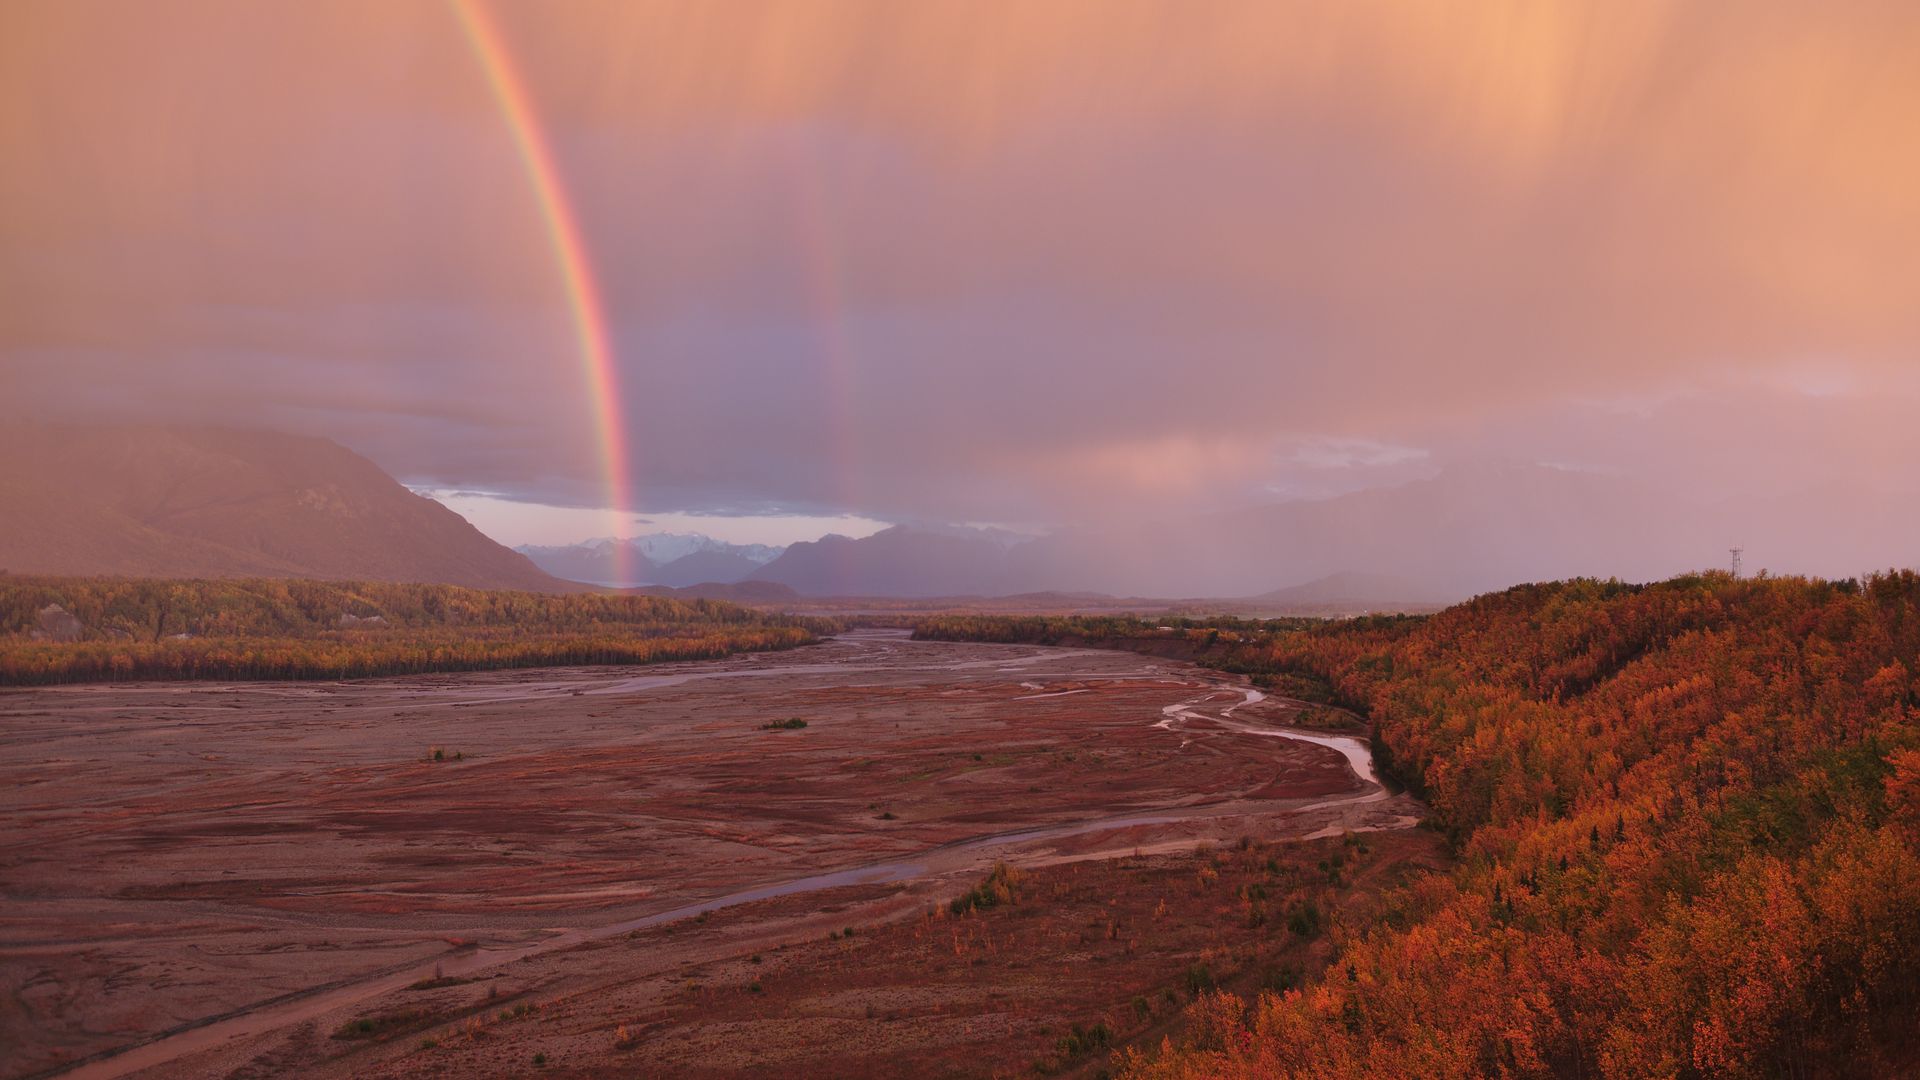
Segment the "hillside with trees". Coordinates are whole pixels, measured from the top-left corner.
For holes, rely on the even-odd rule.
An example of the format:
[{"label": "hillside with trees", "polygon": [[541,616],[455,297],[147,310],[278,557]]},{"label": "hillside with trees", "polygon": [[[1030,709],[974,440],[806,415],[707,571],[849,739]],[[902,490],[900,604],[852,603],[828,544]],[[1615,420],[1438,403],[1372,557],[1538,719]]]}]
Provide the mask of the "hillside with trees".
[{"label": "hillside with trees", "polygon": [[1376,758],[1427,800],[1456,853],[1456,868],[1406,888],[1384,918],[1334,929],[1340,949],[1317,982],[1281,994],[1210,996],[1192,1007],[1185,1035],[1123,1062],[1130,1077],[1771,1077],[1904,1075],[1914,1068],[1920,985],[1920,577],[1904,571],[1848,582],[1697,575],[1645,586],[1587,580],[1513,588],[1422,618],[1365,619],[1265,634],[1202,662],[1311,683],[1373,720]]},{"label": "hillside with trees", "polygon": [[0,685],[129,679],[303,679],[571,664],[619,664],[715,658],[737,652],[788,648],[812,642],[838,625],[828,620],[770,615],[721,601],[632,595],[548,594],[373,582],[328,582],[278,579],[190,580],[0,576]]}]

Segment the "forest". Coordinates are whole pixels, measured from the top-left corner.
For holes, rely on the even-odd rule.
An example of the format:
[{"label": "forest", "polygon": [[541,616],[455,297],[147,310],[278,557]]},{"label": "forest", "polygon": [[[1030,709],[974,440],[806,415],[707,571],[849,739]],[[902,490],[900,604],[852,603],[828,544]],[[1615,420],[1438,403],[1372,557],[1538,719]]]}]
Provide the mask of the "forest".
[{"label": "forest", "polygon": [[[1260,632],[1200,662],[1310,683],[1372,719],[1376,757],[1428,801],[1457,858],[1451,872],[1423,876],[1371,924],[1332,927],[1340,948],[1319,979],[1281,994],[1208,996],[1192,1005],[1184,1034],[1149,1052],[1126,1051],[1121,1073],[1142,1080],[1200,1077],[1779,1077],[1912,1075],[1920,1066],[1920,662],[1920,575],[1897,571],[1854,582],[1700,574],[1646,586],[1588,580],[1511,588],[1426,617],[1363,619]],[[1096,627],[1003,626],[999,640],[1035,640]],[[988,636],[989,627],[927,624],[922,632]],[[1163,631],[1135,623],[1119,633],[1191,637],[1194,627]]]},{"label": "forest", "polygon": [[332,679],[408,673],[580,664],[625,664],[718,658],[735,652],[783,649],[811,643],[839,626],[831,620],[773,615],[718,601],[607,594],[551,595],[433,585],[272,579],[190,580],[0,576],[0,685],[145,679]]}]

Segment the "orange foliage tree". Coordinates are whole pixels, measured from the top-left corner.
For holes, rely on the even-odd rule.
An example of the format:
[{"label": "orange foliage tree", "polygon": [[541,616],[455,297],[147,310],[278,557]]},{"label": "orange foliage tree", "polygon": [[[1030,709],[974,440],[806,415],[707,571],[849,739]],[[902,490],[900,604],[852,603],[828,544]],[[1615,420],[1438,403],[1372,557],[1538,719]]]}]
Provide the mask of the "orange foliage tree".
[{"label": "orange foliage tree", "polygon": [[1360,622],[1276,635],[1250,647],[1246,665],[1310,673],[1373,718],[1377,754],[1427,798],[1458,849],[1457,869],[1404,890],[1389,920],[1344,930],[1345,943],[1322,979],[1299,992],[1213,1000],[1195,1008],[1186,1036],[1123,1062],[1130,1077],[1739,1077],[1900,1074],[1915,1063],[1920,981],[1920,576],[1891,572],[1859,583],[1698,575],[1645,587],[1590,580],[1515,588],[1418,620]]}]

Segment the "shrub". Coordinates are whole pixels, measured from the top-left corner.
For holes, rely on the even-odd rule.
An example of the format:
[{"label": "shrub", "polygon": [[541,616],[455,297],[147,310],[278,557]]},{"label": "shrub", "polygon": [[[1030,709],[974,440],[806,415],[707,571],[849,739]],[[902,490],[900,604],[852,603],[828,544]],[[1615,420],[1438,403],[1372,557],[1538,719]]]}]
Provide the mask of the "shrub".
[{"label": "shrub", "polygon": [[1075,1024],[1067,1035],[1058,1040],[1057,1047],[1061,1055],[1068,1058],[1076,1058],[1097,1050],[1109,1044],[1112,1038],[1112,1032],[1104,1022],[1098,1022],[1087,1029]]},{"label": "shrub", "polygon": [[1322,915],[1317,905],[1311,901],[1304,901],[1290,913],[1287,925],[1289,931],[1297,936],[1310,937],[1320,933],[1322,921]]},{"label": "shrub", "polygon": [[952,914],[960,915],[976,909],[988,909],[1005,904],[1018,903],[1018,890],[1024,876],[1017,870],[1002,862],[996,863],[983,882],[950,902],[949,909]]},{"label": "shrub", "polygon": [[1208,964],[1204,962],[1194,962],[1188,969],[1185,975],[1185,983],[1190,994],[1197,996],[1203,993],[1209,992],[1215,988],[1215,978]]}]

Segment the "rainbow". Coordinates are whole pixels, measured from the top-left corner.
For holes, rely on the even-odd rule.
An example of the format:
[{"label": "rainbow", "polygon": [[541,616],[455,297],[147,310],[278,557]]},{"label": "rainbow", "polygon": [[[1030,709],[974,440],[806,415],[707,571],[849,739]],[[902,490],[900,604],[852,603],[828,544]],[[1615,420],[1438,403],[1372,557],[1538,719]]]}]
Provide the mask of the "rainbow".
[{"label": "rainbow", "polygon": [[853,348],[845,329],[845,279],[837,209],[822,175],[821,163],[804,142],[795,142],[792,153],[793,241],[800,264],[800,282],[811,318],[815,355],[826,394],[822,414],[835,466],[833,476],[837,483],[833,491],[842,507],[857,507],[864,504],[861,469],[862,451],[852,410],[856,394]]},{"label": "rainbow", "polygon": [[[515,143],[551,243],[578,343],[580,363],[590,400],[614,537],[625,536],[631,476],[618,380],[605,310],[576,215],[561,182],[556,158],[532,107],[525,78],[514,65],[499,30],[481,0],[450,0]],[[625,545],[617,545],[614,571],[619,581],[631,580]]]}]

